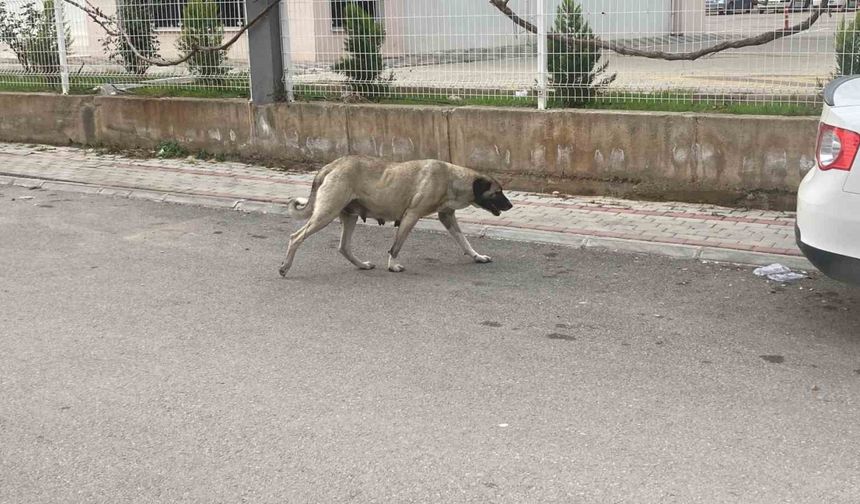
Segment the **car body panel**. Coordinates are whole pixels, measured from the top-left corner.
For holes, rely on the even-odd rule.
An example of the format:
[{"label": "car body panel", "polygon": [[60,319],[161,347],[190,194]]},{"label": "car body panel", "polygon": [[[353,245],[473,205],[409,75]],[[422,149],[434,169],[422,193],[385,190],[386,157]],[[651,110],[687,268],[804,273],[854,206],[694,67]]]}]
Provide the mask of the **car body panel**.
[{"label": "car body panel", "polygon": [[747,13],[752,11],[755,6],[755,0],[705,0],[705,7],[706,13],[711,14],[715,13],[722,14]]},{"label": "car body panel", "polygon": [[726,5],[726,0],[705,0],[705,7],[706,13],[712,14],[716,13],[720,14],[725,13]]},{"label": "car body panel", "polygon": [[[824,93],[826,107],[822,115],[822,122],[860,133],[860,76],[843,76],[834,80],[826,86]],[[855,194],[860,194],[860,156],[854,160],[852,170],[848,172],[843,187],[844,191]]]},{"label": "car body panel", "polygon": [[830,82],[825,88],[824,93],[825,104],[832,108],[838,108],[856,106],[860,106],[860,75],[854,75],[852,76],[845,76],[839,77]]},{"label": "car body panel", "polygon": [[[850,171],[834,169],[824,170],[819,168],[816,151],[816,166],[805,175],[799,187],[797,201],[797,236],[798,246],[814,265],[826,274],[836,279],[852,283],[860,283],[860,156],[856,156]],[[826,93],[829,97],[822,110],[821,122],[829,125],[854,131],[860,131],[860,106],[857,102],[857,97],[860,92],[860,80],[838,79],[829,85]]]},{"label": "car body panel", "polygon": [[843,255],[860,258],[860,195],[843,191],[849,172],[838,170],[822,171],[815,168],[806,175],[801,183],[798,194],[797,215],[797,223],[803,235],[804,242],[819,249]]}]

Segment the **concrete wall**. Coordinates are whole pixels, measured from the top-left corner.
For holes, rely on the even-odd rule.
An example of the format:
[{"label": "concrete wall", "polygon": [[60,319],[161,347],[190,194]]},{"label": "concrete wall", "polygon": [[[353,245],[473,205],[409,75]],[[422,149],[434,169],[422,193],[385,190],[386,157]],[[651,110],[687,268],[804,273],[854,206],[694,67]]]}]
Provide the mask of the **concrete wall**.
[{"label": "concrete wall", "polygon": [[26,94],[0,93],[0,140],[15,142],[35,142],[51,144],[91,144],[97,142],[95,123],[95,107],[93,97],[79,96],[64,96],[52,94]]},{"label": "concrete wall", "polygon": [[476,107],[430,107],[320,103],[275,104],[256,108],[243,100],[165,99],[117,97],[91,97],[0,93],[0,140],[62,144],[72,143],[126,147],[153,147],[163,140],[176,140],[191,149],[273,161],[324,163],[350,153],[375,155],[394,160],[438,158],[497,175],[509,188],[516,189],[708,202],[790,209],[797,185],[805,172],[813,166],[813,148],[817,125],[817,117],[794,118],[610,111],[546,111]]}]

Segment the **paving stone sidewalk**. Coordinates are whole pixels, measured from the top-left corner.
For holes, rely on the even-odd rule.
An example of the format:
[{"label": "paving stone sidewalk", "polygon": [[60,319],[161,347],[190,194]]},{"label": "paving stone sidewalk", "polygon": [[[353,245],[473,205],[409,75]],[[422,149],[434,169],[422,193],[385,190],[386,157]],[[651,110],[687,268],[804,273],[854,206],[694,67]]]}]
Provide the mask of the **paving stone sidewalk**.
[{"label": "paving stone sidewalk", "polygon": [[[794,243],[794,214],[787,212],[736,209],[696,204],[643,202],[601,197],[554,197],[550,195],[508,191],[515,208],[498,219],[478,209],[467,209],[457,213],[465,232],[491,237],[555,243],[585,247],[595,247],[752,264],[763,264],[778,261],[793,267],[809,268]],[[307,195],[312,177],[309,173],[283,172],[244,163],[203,161],[191,159],[137,159],[88,149],[0,143],[0,185],[13,184],[59,190],[74,190],[181,203],[231,207],[239,210],[283,213],[289,198]],[[441,229],[438,223],[428,220],[421,227]]]}]

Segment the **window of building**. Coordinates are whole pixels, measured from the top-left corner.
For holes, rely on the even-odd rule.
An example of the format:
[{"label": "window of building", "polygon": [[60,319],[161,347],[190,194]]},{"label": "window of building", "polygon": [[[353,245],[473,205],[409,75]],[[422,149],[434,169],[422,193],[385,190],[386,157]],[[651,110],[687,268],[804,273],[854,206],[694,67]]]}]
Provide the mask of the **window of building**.
[{"label": "window of building", "polygon": [[350,3],[356,4],[367,12],[370,17],[378,18],[378,9],[376,0],[333,0],[330,2],[331,6],[331,25],[333,29],[343,29],[345,24],[346,12],[346,6]]},{"label": "window of building", "polygon": [[[181,26],[182,12],[187,0],[153,0],[153,13],[155,21],[155,26],[159,28],[178,28]],[[245,21],[245,17],[244,0],[213,0],[218,4],[219,17],[225,27],[240,27],[244,25]]]}]

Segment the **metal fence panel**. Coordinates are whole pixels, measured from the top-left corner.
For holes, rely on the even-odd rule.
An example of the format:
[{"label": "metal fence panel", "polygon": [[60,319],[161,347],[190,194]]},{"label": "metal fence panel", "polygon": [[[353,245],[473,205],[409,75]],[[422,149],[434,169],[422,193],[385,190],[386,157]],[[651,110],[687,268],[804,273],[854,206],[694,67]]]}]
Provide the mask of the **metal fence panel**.
[{"label": "metal fence panel", "polygon": [[[549,44],[550,99],[577,93],[593,96],[591,92],[569,84],[565,92],[564,83],[588,81],[589,72],[606,67],[592,83],[615,77],[593,99],[629,99],[689,96],[698,100],[718,100],[815,102],[822,84],[836,73],[834,40],[840,19],[853,17],[855,12],[826,14],[809,31],[760,46],[730,50],[694,61],[668,61],[616,54],[605,50],[580,51],[558,44]],[[535,96],[539,90],[540,70],[537,36],[517,26],[487,2],[437,1],[417,2],[388,0],[375,2],[374,18],[385,27],[386,37],[381,52],[396,96],[512,97]],[[730,40],[737,40],[798,23],[811,14],[812,3],[794,8],[759,5],[750,0],[731,0],[706,13],[706,0],[584,0],[580,2],[581,19],[587,22],[592,33],[604,40],[639,49],[678,52],[691,51]],[[344,91],[345,77],[333,71],[333,63],[345,57],[343,21],[333,18],[335,0],[291,0],[291,34],[295,84],[310,93],[332,94]],[[543,20],[549,32],[565,30],[563,17],[575,17],[566,0],[512,0],[507,5],[533,25]],[[585,69],[582,62],[594,64]]]},{"label": "metal fence panel", "polygon": [[[47,26],[57,18],[52,15],[54,0],[0,0],[0,15],[5,11],[5,21],[0,17],[0,85],[12,89],[16,86],[26,89],[55,88],[59,69],[55,63],[62,55],[62,41],[66,42],[65,52],[72,91],[84,92],[104,85],[115,86],[117,90],[145,89],[196,88],[215,90],[247,90],[247,42],[244,36],[226,51],[199,54],[181,65],[162,67],[149,64],[134,55],[124,37],[109,34],[101,25],[90,18],[81,8],[61,0],[57,0],[64,13],[65,37],[58,37],[59,30]],[[122,27],[134,45],[144,56],[156,60],[178,59],[192,44],[219,45],[245,24],[243,0],[92,0],[85,2],[81,0],[80,5],[90,5],[111,18],[108,28]]]},{"label": "metal fence panel", "polygon": [[[560,43],[555,35],[572,31],[642,50],[686,52],[795,25],[810,16],[823,0],[519,0],[511,0],[506,4],[526,21],[547,30],[547,40],[515,24],[486,0],[283,0],[280,8],[287,87],[300,99],[385,98],[503,103],[519,101],[536,106],[543,91],[550,106],[617,100],[687,100],[709,102],[734,101],[764,103],[819,103],[821,87],[835,75],[860,72],[860,40],[853,25],[857,0],[830,0],[834,12],[822,16],[809,30],[762,45],[724,51],[693,61],[673,61],[620,55],[610,51]],[[102,88],[109,92],[185,93],[204,96],[246,96],[248,87],[248,46],[245,34],[225,52],[204,52],[177,66],[160,67],[140,62],[116,36],[112,37],[77,6],[61,0],[65,37],[58,36],[55,0],[0,0],[0,89],[62,90],[65,69],[72,93]],[[218,45],[247,23],[243,0],[81,0],[80,5],[96,7],[130,35],[137,49],[151,58],[173,60],[195,45]]]}]

